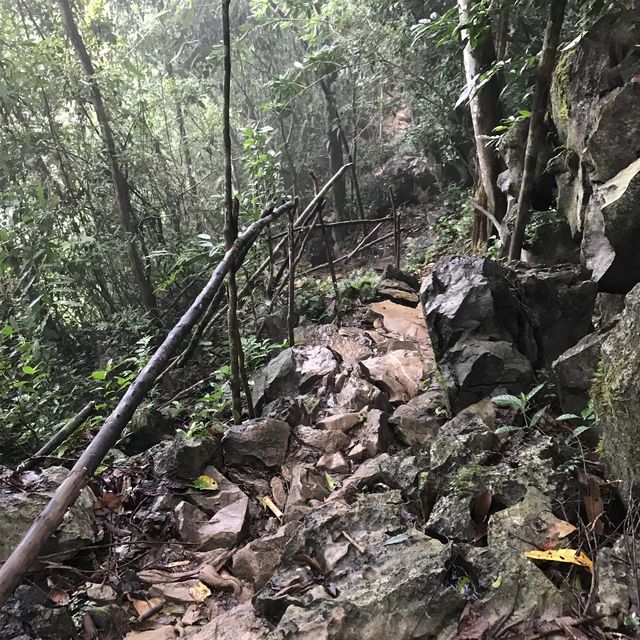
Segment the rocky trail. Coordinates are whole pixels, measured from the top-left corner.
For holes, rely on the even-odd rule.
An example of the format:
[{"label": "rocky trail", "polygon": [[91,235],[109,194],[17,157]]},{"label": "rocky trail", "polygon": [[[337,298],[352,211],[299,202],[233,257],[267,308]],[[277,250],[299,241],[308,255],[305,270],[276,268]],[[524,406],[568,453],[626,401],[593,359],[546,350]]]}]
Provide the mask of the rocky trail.
[{"label": "rocky trail", "polygon": [[[74,619],[84,630],[84,637],[132,640],[294,638],[322,639],[423,638],[613,638],[634,627],[623,615],[637,598],[637,576],[627,570],[636,548],[628,534],[637,524],[624,509],[613,484],[606,481],[590,432],[572,437],[571,421],[555,419],[558,393],[568,411],[585,401],[598,334],[590,334],[596,287],[575,267],[558,267],[545,271],[503,266],[484,258],[454,257],[441,261],[423,282],[389,267],[381,278],[379,301],[357,308],[358,326],[312,325],[297,328],[297,346],[283,350],[255,375],[254,398],[261,417],[207,438],[172,437],[162,414],[147,408],[136,415],[135,429],[122,444],[122,458],[105,466],[69,513],[29,581],[21,586],[0,617],[1,637],[24,640],[75,638]],[[47,499],[48,489],[64,477],[64,469],[51,467],[42,472],[3,472],[0,502],[10,528],[1,532],[0,551],[4,559]],[[556,381],[536,386],[539,370],[553,365]],[[520,405],[513,401],[515,389],[521,390]]]}]

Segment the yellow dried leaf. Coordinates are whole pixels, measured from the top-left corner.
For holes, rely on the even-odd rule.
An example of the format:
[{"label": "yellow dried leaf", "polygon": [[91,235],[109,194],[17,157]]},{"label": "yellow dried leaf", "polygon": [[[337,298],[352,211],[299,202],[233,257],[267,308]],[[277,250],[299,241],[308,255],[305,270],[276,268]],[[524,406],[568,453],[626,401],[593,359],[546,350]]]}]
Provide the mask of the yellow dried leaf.
[{"label": "yellow dried leaf", "polygon": [[204,602],[205,599],[211,595],[210,589],[202,582],[198,580],[198,583],[194,586],[189,589],[189,593],[193,599],[197,602]]},{"label": "yellow dried leaf", "polygon": [[151,609],[162,602],[162,599],[158,598],[151,598],[148,600],[143,600],[137,599],[129,594],[127,596],[139,616],[143,616],[145,614]]},{"label": "yellow dried leaf", "polygon": [[218,490],[218,484],[216,480],[210,476],[206,475],[201,475],[193,481],[193,487],[197,489],[203,490],[212,491]]},{"label": "yellow dried leaf", "polygon": [[548,561],[560,562],[573,564],[587,568],[593,574],[593,563],[589,557],[583,552],[570,549],[558,549],[556,550],[536,550],[524,552],[524,556],[530,559]]}]

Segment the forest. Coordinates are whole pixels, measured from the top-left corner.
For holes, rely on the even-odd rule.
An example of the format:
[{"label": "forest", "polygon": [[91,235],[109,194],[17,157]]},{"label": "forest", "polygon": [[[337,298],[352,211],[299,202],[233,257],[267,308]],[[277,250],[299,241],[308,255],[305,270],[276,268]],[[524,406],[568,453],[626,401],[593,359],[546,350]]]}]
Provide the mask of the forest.
[{"label": "forest", "polygon": [[4,0],[0,9],[0,638],[11,640],[305,639],[309,640],[617,638],[640,636],[640,146],[640,3],[636,0]]}]

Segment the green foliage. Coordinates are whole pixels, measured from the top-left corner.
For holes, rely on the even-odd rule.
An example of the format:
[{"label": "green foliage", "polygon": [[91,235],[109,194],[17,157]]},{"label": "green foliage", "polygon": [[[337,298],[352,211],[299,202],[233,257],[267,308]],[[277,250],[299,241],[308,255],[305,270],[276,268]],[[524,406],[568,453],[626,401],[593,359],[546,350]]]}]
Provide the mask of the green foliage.
[{"label": "green foliage", "polygon": [[592,400],[590,400],[586,407],[581,411],[579,415],[569,413],[558,416],[557,420],[564,421],[570,421],[574,424],[572,432],[568,439],[569,442],[577,439],[583,434],[595,428],[598,423],[598,418]]},{"label": "green foliage", "polygon": [[518,395],[506,394],[494,396],[491,401],[499,407],[517,410],[520,420],[520,425],[505,425],[496,429],[496,433],[509,433],[523,429],[530,429],[535,428],[547,410],[548,406],[543,407],[531,414],[533,398],[544,388],[545,383],[538,385],[526,394],[522,393]]}]

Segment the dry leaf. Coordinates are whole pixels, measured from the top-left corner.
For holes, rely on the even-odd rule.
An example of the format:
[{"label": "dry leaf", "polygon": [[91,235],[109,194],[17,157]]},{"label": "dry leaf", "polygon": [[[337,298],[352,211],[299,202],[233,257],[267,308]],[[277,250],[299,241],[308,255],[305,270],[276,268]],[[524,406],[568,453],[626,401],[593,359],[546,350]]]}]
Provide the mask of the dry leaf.
[{"label": "dry leaf", "polygon": [[569,563],[584,567],[593,573],[593,563],[589,557],[583,552],[570,549],[559,549],[557,550],[536,550],[524,552],[524,556],[530,559],[556,562]]},{"label": "dry leaf", "polygon": [[586,492],[583,498],[588,520],[593,529],[596,534],[601,535],[604,533],[604,524],[601,519],[603,512],[603,503],[600,488],[597,482],[591,478],[588,478],[586,484]]},{"label": "dry leaf", "polygon": [[473,498],[470,505],[471,517],[475,525],[473,542],[477,542],[486,536],[487,532],[489,514],[493,497],[491,490],[485,489]]},{"label": "dry leaf", "polygon": [[190,588],[189,589],[189,593],[193,598],[194,602],[204,602],[205,599],[211,595],[210,589],[202,582],[198,580],[197,584]]},{"label": "dry leaf", "polygon": [[576,531],[576,527],[567,521],[557,519],[549,526],[546,532],[547,538],[546,544],[551,543],[555,543],[559,540],[566,537]]},{"label": "dry leaf", "polygon": [[131,603],[139,617],[143,616],[150,610],[162,603],[162,599],[158,598],[151,598],[148,600],[141,600],[135,598],[129,594],[127,594],[127,597]]},{"label": "dry leaf", "polygon": [[206,475],[201,475],[193,481],[192,486],[197,489],[209,491],[215,491],[219,489],[218,484],[216,480],[210,476]]}]

